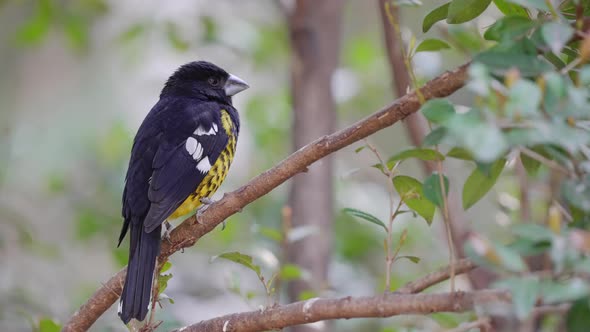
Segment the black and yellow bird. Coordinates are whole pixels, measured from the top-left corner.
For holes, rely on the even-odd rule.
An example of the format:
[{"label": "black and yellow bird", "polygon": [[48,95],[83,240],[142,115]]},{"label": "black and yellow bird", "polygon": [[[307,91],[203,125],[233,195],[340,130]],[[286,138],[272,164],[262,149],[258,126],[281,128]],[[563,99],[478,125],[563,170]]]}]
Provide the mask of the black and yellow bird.
[{"label": "black and yellow bird", "polygon": [[174,219],[194,213],[201,205],[201,200],[209,198],[219,187],[226,175],[233,159],[240,126],[238,112],[232,105],[232,96],[249,87],[244,81],[209,62],[199,61],[183,65],[167,80],[158,101],[145,118],[134,139],[122,200],[122,212],[124,221],[119,240],[119,245],[129,230],[130,237],[129,262],[118,313],[125,324],[133,318],[143,320],[148,312],[152,289],[156,259],[160,251],[162,223],[168,219]]}]

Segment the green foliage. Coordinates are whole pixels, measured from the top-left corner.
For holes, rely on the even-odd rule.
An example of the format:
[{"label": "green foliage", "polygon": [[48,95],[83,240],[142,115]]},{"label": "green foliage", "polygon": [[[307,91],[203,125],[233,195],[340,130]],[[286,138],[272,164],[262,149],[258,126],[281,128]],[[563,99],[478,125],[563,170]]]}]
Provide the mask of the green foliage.
[{"label": "green foliage", "polygon": [[109,8],[107,3],[102,0],[89,0],[70,2],[63,4],[53,0],[40,0],[35,2],[34,12],[17,30],[15,34],[15,40],[17,44],[24,46],[31,46],[41,44],[53,28],[57,28],[64,36],[72,50],[78,52],[83,52],[87,50],[89,46],[89,41],[90,29],[95,20],[108,12]]},{"label": "green foliage", "polygon": [[[444,160],[444,155],[437,151],[432,149],[420,148],[414,148],[399,152],[388,159],[386,163],[388,168],[391,169],[399,162],[403,161],[409,158],[415,158],[426,161],[439,161]],[[374,167],[379,167],[382,165],[374,165]]]},{"label": "green foliage", "polygon": [[567,331],[572,332],[586,332],[590,323],[590,299],[588,296],[573,303],[572,307],[568,311],[566,318]]},{"label": "green foliage", "polygon": [[416,47],[415,51],[416,53],[421,52],[426,52],[437,51],[451,48],[451,47],[447,42],[437,39],[425,39]]},{"label": "green foliage", "polygon": [[344,208],[342,211],[345,213],[349,214],[349,215],[357,217],[361,219],[383,227],[385,231],[387,231],[387,227],[386,226],[381,220],[374,216],[366,212],[361,211],[357,209],[349,208]]},{"label": "green foliage", "polygon": [[57,332],[61,331],[61,326],[62,325],[50,318],[45,317],[40,319],[36,328],[35,329],[36,332]]},{"label": "green foliage", "polygon": [[226,252],[212,257],[210,261],[212,262],[218,259],[218,258],[222,258],[233,262],[241,265],[255,272],[258,277],[262,277],[260,266],[253,263],[253,259],[251,256],[247,255],[237,252]]},{"label": "green foliage", "polygon": [[168,286],[168,283],[173,276],[173,274],[169,273],[165,273],[172,267],[172,263],[166,261],[160,270],[157,279],[158,285],[157,289],[158,293],[158,301],[167,300],[172,304],[174,304],[174,300],[164,293]]},{"label": "green foliage", "polygon": [[437,124],[442,124],[444,123],[455,115],[455,111],[454,107],[448,100],[444,99],[434,99],[428,101],[422,106],[421,111],[424,116],[431,122]]},{"label": "green foliage", "polygon": [[514,3],[511,3],[510,0],[495,0],[493,1],[497,8],[506,16],[515,15],[526,17],[528,17],[528,13],[526,9],[519,5]]},{"label": "green foliage", "polygon": [[436,23],[438,22],[446,19],[451,2],[450,2],[438,7],[424,17],[422,29],[424,33],[425,32],[429,31],[432,26]]},{"label": "green foliage", "polygon": [[178,51],[183,52],[187,51],[191,45],[182,37],[178,27],[174,22],[170,21],[165,23],[165,31],[168,41],[172,47]]},{"label": "green foliage", "polygon": [[[448,178],[444,175],[439,174],[435,172],[428,177],[424,182],[423,187],[423,192],[425,197],[434,204],[439,207],[443,207],[444,201],[445,196],[447,196],[449,191],[449,182]],[[443,185],[444,187],[444,195],[443,197]],[[443,177],[441,182],[441,176]]]},{"label": "green foliage", "polygon": [[478,201],[494,186],[506,163],[506,159],[500,159],[491,165],[490,173],[486,174],[477,168],[471,173],[464,184],[462,197],[464,210],[468,209]]},{"label": "green foliage", "polygon": [[406,205],[426,220],[429,225],[432,223],[435,211],[435,205],[424,196],[423,185],[417,180],[408,176],[400,175],[393,178],[393,183],[396,190]]},{"label": "green foliage", "polygon": [[280,274],[280,278],[284,281],[289,281],[299,279],[301,278],[303,274],[300,267],[294,264],[284,264],[281,268]]},{"label": "green foliage", "polygon": [[477,17],[488,7],[492,0],[453,0],[450,5],[448,11],[446,21],[450,24],[457,24],[467,22]]}]

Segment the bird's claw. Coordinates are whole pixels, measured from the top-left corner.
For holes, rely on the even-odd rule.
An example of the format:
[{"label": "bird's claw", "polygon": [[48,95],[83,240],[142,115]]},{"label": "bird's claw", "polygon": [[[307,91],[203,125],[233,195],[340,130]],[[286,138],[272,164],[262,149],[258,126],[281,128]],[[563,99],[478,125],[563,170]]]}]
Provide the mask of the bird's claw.
[{"label": "bird's claw", "polygon": [[204,197],[200,199],[200,202],[205,206],[207,206],[212,204],[216,201],[214,201],[211,199],[207,197]]},{"label": "bird's claw", "polygon": [[172,242],[170,238],[170,231],[172,227],[172,226],[166,219],[164,222],[165,229],[163,234],[162,237],[163,238],[167,240],[169,244],[172,244]]}]

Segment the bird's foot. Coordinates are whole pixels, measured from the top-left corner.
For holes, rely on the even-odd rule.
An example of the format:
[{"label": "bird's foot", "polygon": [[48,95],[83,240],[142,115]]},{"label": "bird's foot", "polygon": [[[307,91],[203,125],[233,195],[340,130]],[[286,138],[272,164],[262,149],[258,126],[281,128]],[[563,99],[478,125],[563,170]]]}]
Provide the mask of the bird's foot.
[{"label": "bird's foot", "polygon": [[167,240],[170,243],[168,244],[172,244],[170,237],[170,230],[172,229],[172,225],[166,220],[164,222],[165,229],[164,232],[162,236],[162,238]]},{"label": "bird's foot", "polygon": [[204,198],[200,198],[199,202],[200,201],[202,205],[198,208],[196,215],[196,220],[198,224],[203,225],[203,224],[200,220],[200,218],[210,205],[216,202],[207,197],[202,197]]},{"label": "bird's foot", "polygon": [[208,197],[204,197],[200,199],[200,201],[203,205],[204,206],[208,206],[216,202]]}]

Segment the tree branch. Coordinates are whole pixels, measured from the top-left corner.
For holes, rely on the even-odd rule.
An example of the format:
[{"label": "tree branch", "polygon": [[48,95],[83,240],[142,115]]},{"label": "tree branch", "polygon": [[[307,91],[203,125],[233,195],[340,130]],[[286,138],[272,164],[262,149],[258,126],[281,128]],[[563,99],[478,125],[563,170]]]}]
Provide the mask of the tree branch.
[{"label": "tree branch", "polygon": [[[406,294],[415,294],[421,292],[426,289],[445,280],[449,279],[451,274],[451,269],[449,265],[435,272],[433,272],[417,280],[408,283],[402,287],[395,291],[395,293]],[[455,274],[458,275],[463,273],[468,272],[477,267],[474,263],[466,259],[461,259],[455,263],[454,270]]]},{"label": "tree branch", "polygon": [[476,305],[497,302],[510,302],[511,297],[508,291],[498,290],[480,290],[482,291],[429,294],[403,294],[391,293],[368,297],[347,297],[335,299],[322,299],[316,298],[285,305],[280,305],[262,310],[231,314],[200,322],[180,329],[174,332],[217,332],[221,331],[228,332],[234,331],[247,332],[277,330],[290,326],[332,319],[342,319],[368,317],[388,317],[405,314],[429,314],[435,312],[463,312],[473,310]]},{"label": "tree branch", "polygon": [[[194,245],[199,238],[211,231],[226,218],[240,211],[244,207],[272,190],[293,176],[303,171],[310,165],[316,161],[399,121],[418,110],[420,103],[416,93],[412,92],[398,99],[388,106],[366,118],[348,127],[329,135],[321,137],[294,153],[274,167],[256,177],[239,189],[230,193],[226,193],[223,198],[210,206],[199,218],[198,223],[195,217],[190,218],[173,230],[170,236],[170,244],[167,240],[162,243],[162,251],[159,257],[161,261],[166,259],[176,251]],[[112,277],[108,282],[95,292],[92,296],[71,318],[64,327],[63,331],[85,331],[116,301],[121,291],[126,271],[123,269]],[[426,99],[446,97],[462,87],[466,81],[468,64],[465,64],[430,81],[419,90]]]}]

